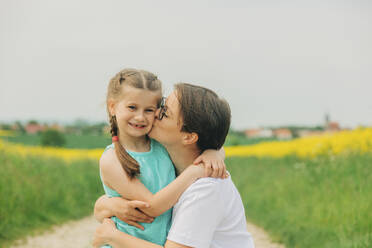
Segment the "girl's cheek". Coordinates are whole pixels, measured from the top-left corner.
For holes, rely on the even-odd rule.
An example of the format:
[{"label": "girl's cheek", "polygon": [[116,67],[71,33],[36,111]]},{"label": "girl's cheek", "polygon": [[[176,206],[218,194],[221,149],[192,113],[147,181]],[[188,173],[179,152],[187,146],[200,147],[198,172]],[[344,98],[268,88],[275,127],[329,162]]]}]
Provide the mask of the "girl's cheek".
[{"label": "girl's cheek", "polygon": [[155,119],[155,112],[151,112],[153,113],[149,113],[147,117],[149,122],[153,123]]}]

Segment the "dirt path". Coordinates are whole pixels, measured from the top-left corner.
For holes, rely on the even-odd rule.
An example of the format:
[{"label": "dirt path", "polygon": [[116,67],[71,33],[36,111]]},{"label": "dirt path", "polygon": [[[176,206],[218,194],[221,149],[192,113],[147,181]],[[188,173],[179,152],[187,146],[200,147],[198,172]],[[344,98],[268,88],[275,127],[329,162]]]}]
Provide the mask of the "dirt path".
[{"label": "dirt path", "polygon": [[[78,221],[72,221],[65,224],[61,226],[54,227],[48,232],[42,235],[34,237],[30,237],[23,241],[18,241],[19,244],[11,247],[14,248],[86,248],[91,247],[91,239],[96,227],[98,224],[94,218],[91,216]],[[284,246],[272,243],[268,235],[260,228],[252,224],[247,223],[248,230],[253,236],[256,248],[284,248]]]},{"label": "dirt path", "polygon": [[63,225],[54,227],[49,231],[41,235],[33,237],[29,237],[26,241],[18,241],[24,243],[22,244],[13,246],[10,248],[86,248],[91,247],[91,240],[98,223],[92,216],[84,218],[78,221],[70,221]]},{"label": "dirt path", "polygon": [[281,244],[273,243],[267,233],[262,229],[261,228],[250,223],[247,223],[247,228],[250,233],[251,233],[254,240],[255,246],[257,248],[285,248],[285,246]]}]

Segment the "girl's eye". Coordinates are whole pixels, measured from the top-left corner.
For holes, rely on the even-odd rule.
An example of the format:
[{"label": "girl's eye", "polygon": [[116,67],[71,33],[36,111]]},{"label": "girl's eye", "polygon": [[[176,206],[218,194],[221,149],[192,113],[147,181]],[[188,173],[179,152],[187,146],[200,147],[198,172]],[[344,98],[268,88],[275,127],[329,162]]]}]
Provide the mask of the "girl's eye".
[{"label": "girl's eye", "polygon": [[134,106],[128,106],[128,108],[132,110],[136,109],[136,107]]},{"label": "girl's eye", "polygon": [[152,109],[146,109],[146,112],[154,112],[154,110]]}]

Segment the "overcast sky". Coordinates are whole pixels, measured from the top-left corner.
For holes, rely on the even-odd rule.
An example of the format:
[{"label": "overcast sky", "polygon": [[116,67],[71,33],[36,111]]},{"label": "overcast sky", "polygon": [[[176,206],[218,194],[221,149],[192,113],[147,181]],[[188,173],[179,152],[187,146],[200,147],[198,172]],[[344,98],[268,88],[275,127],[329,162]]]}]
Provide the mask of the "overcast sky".
[{"label": "overcast sky", "polygon": [[110,78],[121,69],[128,67],[145,69],[157,74],[168,93],[174,83],[182,81],[205,86],[214,90],[229,102],[232,110],[232,127],[238,129],[261,126],[290,124],[299,125],[323,124],[325,112],[330,113],[331,119],[340,122],[341,126],[372,125],[372,5],[370,0],[331,1],[315,0],[303,1],[247,0],[211,1],[198,0],[178,1],[125,1],[86,1],[66,0],[62,1],[0,0],[0,121],[37,119],[41,120],[70,122],[78,118],[96,121],[106,121],[105,102],[106,87]]}]

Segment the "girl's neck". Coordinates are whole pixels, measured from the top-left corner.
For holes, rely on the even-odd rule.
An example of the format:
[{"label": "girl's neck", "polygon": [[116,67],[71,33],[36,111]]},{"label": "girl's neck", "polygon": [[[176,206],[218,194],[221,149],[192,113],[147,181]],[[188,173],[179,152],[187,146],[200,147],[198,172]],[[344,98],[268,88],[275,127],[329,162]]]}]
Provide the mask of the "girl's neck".
[{"label": "girl's neck", "polygon": [[150,151],[151,148],[150,143],[150,139],[146,136],[134,137],[122,134],[120,134],[119,141],[122,146],[127,150],[135,152],[146,152]]}]

